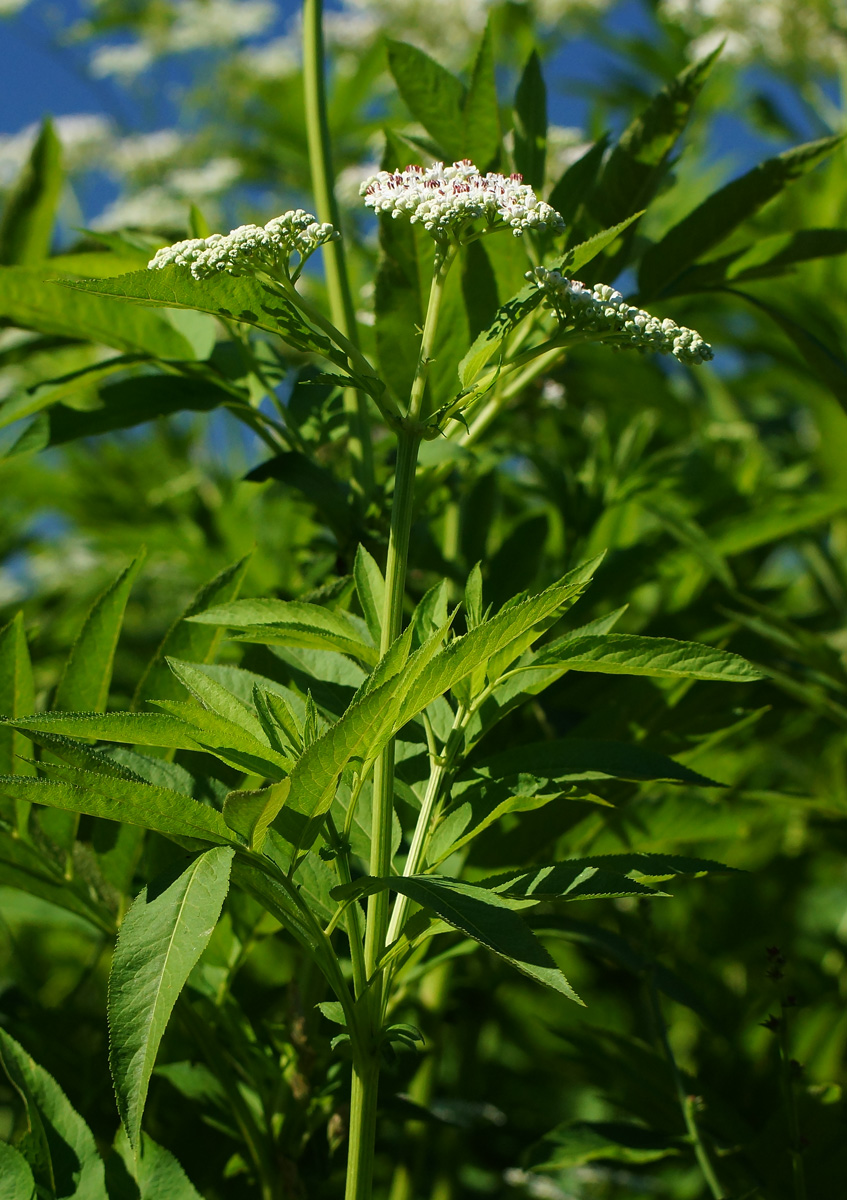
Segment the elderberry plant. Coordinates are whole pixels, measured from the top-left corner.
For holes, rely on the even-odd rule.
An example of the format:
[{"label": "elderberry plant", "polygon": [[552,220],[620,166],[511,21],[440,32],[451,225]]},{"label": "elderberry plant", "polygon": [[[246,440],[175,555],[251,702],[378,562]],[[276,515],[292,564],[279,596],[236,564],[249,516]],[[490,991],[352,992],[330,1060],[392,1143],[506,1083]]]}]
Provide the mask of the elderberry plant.
[{"label": "elderberry plant", "polygon": [[[520,862],[489,876],[471,858],[473,844],[502,819],[560,802],[603,805],[589,782],[605,777],[710,782],[642,745],[563,737],[541,745],[496,745],[503,720],[572,673],[643,677],[680,689],[699,681],[750,686],[762,674],[735,653],[700,643],[614,632],[620,609],[587,622],[571,613],[602,568],[602,555],[590,557],[536,595],[517,590],[497,607],[487,601],[480,565],[461,582],[440,579],[413,603],[407,587],[412,521],[420,496],[444,479],[438,459],[420,461],[424,443],[471,447],[528,388],[584,344],[673,356],[683,369],[709,362],[713,350],[696,331],[642,309],[608,283],[583,284],[573,276],[590,269],[614,281],[639,250],[639,296],[661,305],[697,280],[712,287],[716,260],[698,261],[717,242],[727,206],[719,194],[652,245],[638,247],[635,228],[655,192],[710,61],[689,69],[608,155],[594,147],[549,203],[521,175],[484,169],[532,160],[528,137],[514,139],[511,163],[499,137],[446,166],[434,152],[480,141],[469,120],[456,132],[445,112],[424,110],[434,144],[387,138],[386,165],[362,184],[362,214],[377,217],[381,246],[373,339],[356,321],[333,187],[323,84],[320,4],[308,0],[303,21],[307,129],[317,217],[299,209],[225,235],[203,233],[156,250],[145,268],[110,277],[65,279],[77,299],[125,315],[127,304],[211,315],[245,354],[261,397],[275,393],[272,364],[305,359],[339,395],[358,527],[389,527],[384,563],[360,540],[347,578],[300,599],[238,598],[244,563],[217,576],[165,638],[127,711],[106,708],[119,624],[141,560],[126,569],[97,603],[69,657],[50,711],[35,712],[28,652],[19,620],[2,633],[0,663],[13,695],[4,724],[3,831],[19,873],[44,881],[37,854],[61,848],[50,894],[116,939],[109,988],[110,1062],[122,1127],[108,1171],[88,1130],[50,1078],[1,1030],[0,1061],[26,1107],[32,1137],[1,1150],[19,1196],[57,1195],[47,1125],[74,1142],[88,1199],[120,1196],[115,1172],[133,1179],[143,1199],[159,1200],[164,1177],[189,1196],[177,1163],[142,1131],[145,1105],[162,1037],[175,1012],[197,1034],[243,1144],[243,1168],[263,1200],[287,1195],[278,1146],[286,1115],[282,1078],[253,1079],[254,1047],[225,1045],[183,995],[226,920],[243,922],[246,942],[268,921],[302,973],[333,1036],[333,1086],[349,1088],[345,1200],[373,1197],[380,1075],[396,1050],[416,1047],[422,1035],[399,1017],[404,997],[448,962],[457,944],[477,943],[567,1002],[584,1003],[533,927],[533,915],[579,900],[655,899],[672,877],[723,871],[719,862],[658,853],[574,854]],[[157,351],[157,386],[215,386],[226,406],[287,462],[296,434],[224,375],[168,348]],[[516,285],[474,336],[455,339],[457,281],[478,289],[472,254],[499,241],[523,248],[500,272]],[[664,1034],[654,971],[650,994],[678,1091],[689,1149],[714,1197],[727,1193]],[[736,219],[831,150],[835,141],[800,148],[734,193]],[[125,906],[114,878],[131,885],[141,829],[153,832],[184,852]],[[84,856],[82,822],[103,836],[118,821],[120,850]],[[250,665],[212,662],[223,637],[250,648]],[[378,430],[391,468],[380,478],[372,456]],[[320,254],[326,283],[325,298],[306,265]],[[436,79],[440,68],[415,50],[410,61]],[[400,167],[399,149],[428,160]],[[227,971],[211,993],[226,1003]],[[411,1194],[402,1178],[393,1194]]]}]

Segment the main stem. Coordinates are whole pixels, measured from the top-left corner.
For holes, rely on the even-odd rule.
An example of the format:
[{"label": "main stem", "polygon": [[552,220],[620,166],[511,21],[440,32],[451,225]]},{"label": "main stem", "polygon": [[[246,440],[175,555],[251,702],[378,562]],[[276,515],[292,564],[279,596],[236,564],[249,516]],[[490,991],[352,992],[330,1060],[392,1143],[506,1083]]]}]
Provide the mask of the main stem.
[{"label": "main stem", "polygon": [[[303,68],[307,142],[313,190],[318,219],[340,229],[339,211],[334,189],[324,70],[323,0],[303,0]],[[333,323],[355,347],[358,343],[355,315],[342,241],[337,240],[325,244],[323,254],[325,264],[327,289]],[[350,432],[349,447],[352,460],[355,482],[366,496],[372,493],[374,481],[373,451],[370,436],[366,396],[349,387],[344,393],[344,405]]]},{"label": "main stem", "polygon": [[[408,413],[400,426],[392,504],[380,646],[381,657],[401,633],[410,530],[412,521],[418,453],[424,430],[421,421],[427,376],[433,352],[444,282],[457,250],[455,246],[444,249],[438,246],[418,365],[411,389]],[[368,980],[368,1015],[367,1044],[358,1047],[354,1056],[347,1178],[345,1200],[371,1200],[379,1075],[379,1050],[384,1008],[384,974],[378,967],[385,949],[389,915],[389,893],[384,889],[368,899],[365,941],[365,969]],[[394,774],[395,746],[392,738],[376,762],[373,783],[373,808],[369,870],[371,876],[384,877],[391,872],[391,842],[394,805]]]}]

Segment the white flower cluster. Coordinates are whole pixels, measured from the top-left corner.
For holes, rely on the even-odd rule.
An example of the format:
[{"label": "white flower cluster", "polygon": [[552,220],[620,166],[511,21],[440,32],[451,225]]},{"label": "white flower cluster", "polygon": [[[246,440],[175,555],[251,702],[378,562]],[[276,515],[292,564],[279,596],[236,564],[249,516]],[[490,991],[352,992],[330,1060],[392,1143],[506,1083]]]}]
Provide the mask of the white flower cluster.
[{"label": "white flower cluster", "polygon": [[320,246],[340,236],[331,224],[319,224],[314,216],[302,210],[293,210],[271,220],[263,227],[252,225],[241,226],[225,235],[214,234],[206,238],[187,239],[160,249],[148,264],[148,269],[161,269],[169,265],[187,266],[197,280],[222,272],[234,275],[246,275],[261,272],[278,278],[281,272],[288,277],[291,255],[298,254],[297,275],[308,257]]},{"label": "white flower cluster", "polygon": [[[558,231],[565,227],[562,218],[552,207],[537,198],[532,188],[522,182],[522,177],[517,174],[507,177],[494,173],[483,175],[470,160],[463,160],[446,167],[439,162],[430,167],[410,166],[395,172],[380,171],[363,182],[360,189],[366,204],[377,212],[389,213],[394,218],[406,215],[413,224],[420,223],[440,242],[509,227],[515,236],[520,236],[528,229],[543,231],[549,228]],[[482,229],[473,224],[478,221],[486,223]]]},{"label": "white flower cluster", "polygon": [[553,308],[562,322],[581,332],[602,334],[599,341],[621,347],[671,354],[683,363],[697,364],[713,359],[712,349],[696,331],[679,325],[669,318],[659,319],[625,301],[621,293],[608,285],[599,284],[591,288],[556,271],[538,267],[527,273],[526,278],[544,290],[547,303]]}]

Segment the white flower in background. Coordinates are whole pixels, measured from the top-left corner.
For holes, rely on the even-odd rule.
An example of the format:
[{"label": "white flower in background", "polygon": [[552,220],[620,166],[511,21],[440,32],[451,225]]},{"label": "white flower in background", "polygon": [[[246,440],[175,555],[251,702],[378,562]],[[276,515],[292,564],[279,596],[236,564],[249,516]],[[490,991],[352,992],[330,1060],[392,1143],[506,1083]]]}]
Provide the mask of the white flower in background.
[{"label": "white flower in background", "polygon": [[176,197],[160,186],[153,186],[130,195],[121,196],[90,222],[91,228],[105,232],[127,228],[133,229],[184,228],[186,216],[185,200]]},{"label": "white flower in background", "polygon": [[712,349],[696,331],[677,325],[671,318],[660,319],[627,303],[619,291],[603,283],[590,288],[557,272],[538,267],[527,273],[526,278],[535,283],[544,291],[546,303],[552,308],[563,324],[579,332],[602,335],[595,339],[605,344],[673,355],[681,362],[694,365],[713,359]]},{"label": "white flower in background", "polygon": [[299,70],[301,58],[301,49],[299,39],[288,34],[263,44],[246,48],[239,57],[239,63],[247,72],[250,77],[268,80],[287,77]]},{"label": "white flower in background", "polygon": [[714,49],[726,39],[722,58],[738,62],[759,62],[763,58],[775,65],[783,67],[802,62],[807,69],[834,71],[847,60],[847,8],[842,0],[661,0],[659,11],[662,17],[680,26],[692,40],[691,55],[697,57]]},{"label": "white flower in background", "polygon": [[240,162],[230,157],[221,157],[209,160],[203,167],[174,170],[168,176],[166,182],[168,187],[187,197],[201,197],[217,195],[224,191],[239,178],[242,168]]},{"label": "white flower in background", "polygon": [[101,46],[94,50],[90,62],[90,70],[93,78],[102,78],[115,77],[125,82],[131,81],[149,68],[155,60],[156,56],[154,48],[146,43],[141,41],[122,44]]},{"label": "white flower in background", "polygon": [[184,148],[184,136],[174,129],[162,129],[145,133],[128,135],[116,141],[112,147],[109,159],[109,166],[119,174],[130,177],[170,165]]},{"label": "white flower in background", "polygon": [[[214,234],[206,238],[181,241],[163,248],[157,252],[148,264],[148,269],[160,269],[173,265],[189,267],[194,278],[201,279],[223,272],[233,275],[252,275],[258,273],[278,278],[282,275],[296,279],[309,256],[320,246],[341,236],[332,225],[319,223],[313,215],[300,210],[292,210],[268,222],[264,227],[244,225],[225,235]],[[290,276],[290,259],[295,254],[299,257],[294,272]]]},{"label": "white flower in background", "polygon": [[463,160],[446,167],[441,162],[427,168],[412,165],[395,172],[380,171],[363,182],[360,190],[368,207],[396,218],[406,216],[412,224],[421,222],[437,241],[468,240],[477,235],[508,227],[519,237],[528,229],[559,230],[565,227],[562,218],[550,206],[537,198],[532,188],[524,184],[520,175],[505,176],[494,173],[483,175],[470,160]]},{"label": "white flower in background", "polygon": [[176,20],[170,28],[167,37],[167,50],[182,52],[214,46],[229,46],[263,33],[276,18],[276,6],[269,0],[182,0],[176,7]]}]

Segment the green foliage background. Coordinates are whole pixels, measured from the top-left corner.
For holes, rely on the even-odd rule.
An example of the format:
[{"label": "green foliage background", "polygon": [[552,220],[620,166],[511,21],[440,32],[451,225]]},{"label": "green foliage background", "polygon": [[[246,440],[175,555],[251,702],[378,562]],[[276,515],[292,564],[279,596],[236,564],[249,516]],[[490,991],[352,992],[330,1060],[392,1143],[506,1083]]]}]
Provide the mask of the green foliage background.
[{"label": "green foliage background", "polygon": [[[422,1029],[424,1051],[400,1047],[384,1080],[377,1171],[380,1197],[539,1196],[613,1200],[641,1194],[684,1200],[706,1195],[678,1105],[677,1082],[711,1141],[727,1197],[799,1198],[791,1170],[788,1086],[797,1098],[809,1197],[837,1197],[845,1172],[847,697],[847,302],[844,146],[785,159],[697,209],[722,180],[708,150],[711,122],[731,105],[762,116],[733,66],[687,70],[685,40],[669,32],[627,44],[628,66],[597,89],[589,136],[614,146],[598,177],[599,152],[580,159],[554,187],[551,200],[568,218],[567,248],[647,207],[648,213],[583,269],[588,282],[615,282],[654,311],[698,328],[718,350],[715,364],[692,373],[653,359],[586,345],[523,390],[469,448],[456,436],[426,443],[408,592],[415,602],[442,576],[458,602],[472,567],[482,562],[485,602],[500,606],[518,589],[537,591],[602,550],[608,555],[577,610],[582,625],[626,606],[615,631],[700,641],[742,653],[768,676],[746,686],[572,673],[507,718],[487,752],[559,738],[616,740],[661,753],[722,787],[584,767],[591,794],[504,817],[475,841],[465,872],[471,878],[588,853],[665,852],[721,861],[735,872],[661,883],[672,899],[595,901],[535,910],[531,921],[587,1006],[580,1008],[455,937],[451,954],[403,998],[399,1019]],[[191,227],[88,237],[50,259],[62,153],[48,123],[0,225],[0,364],[15,380],[0,408],[0,554],[4,563],[0,646],[20,670],[0,676],[0,702],[11,717],[41,708],[127,709],[164,637],[206,581],[249,554],[240,593],[349,607],[356,544],[384,556],[386,506],[360,502],[352,476],[339,390],[295,347],[278,357],[259,331],[231,336],[209,316],[122,304],[43,280],[113,276],[145,266],[150,250]],[[206,1198],[257,1195],[243,1106],[267,1138],[281,1197],[335,1197],[343,1184],[347,1062],[331,1045],[320,980],[256,903],[234,891],[170,1021],[151,1084],[145,1127]],[[0,797],[0,1025],[55,1078],[106,1154],[118,1124],[107,1067],[106,986],[115,924],[140,888],[185,858],[171,843],[41,809],[31,855],[16,836],[21,811]],[[452,84],[402,43],[380,44],[334,97],[332,130],[340,166],[361,161],[365,135],[384,129],[390,165],[430,147],[506,166],[503,131],[528,179],[544,184],[540,66],[520,74],[534,37],[513,6],[502,6],[475,63]],[[360,210],[343,212],[364,346],[402,390],[416,314],[420,245],[385,228],[381,248]],[[219,92],[199,91],[193,103],[235,143],[247,129],[256,178],[275,180],[280,209],[309,193],[299,92],[248,86],[221,67]],[[523,280],[525,247],[505,238],[469,255],[452,295],[438,362],[454,365]],[[61,703],[68,652],[92,604],[145,546],[147,556],[115,603],[127,606],[107,703],[77,664],[76,703]],[[229,641],[215,647],[217,662],[270,672],[305,696],[303,669],[321,662]],[[12,1067],[0,1096],[0,1137],[13,1142],[27,1121]],[[352,682],[333,661],[313,697],[325,718]],[[31,743],[0,730],[2,770],[28,774]],[[383,429],[374,443],[378,490],[389,485],[391,440]],[[369,97],[388,65],[395,82],[375,116]],[[119,1149],[106,1161],[112,1196],[120,1193]],[[830,113],[817,112],[821,138],[841,132]],[[675,1081],[663,1044],[663,1020],[682,1076]],[[775,153],[788,119],[768,114]],[[638,123],[651,95],[666,84],[673,90]],[[211,657],[212,644],[180,650],[181,659]],[[79,1180],[45,1194],[84,1197]],[[380,260],[375,293],[360,290]],[[24,634],[35,665],[27,683]],[[165,1195],[139,1180],[141,1196]],[[227,787],[242,776],[220,767]]]}]

